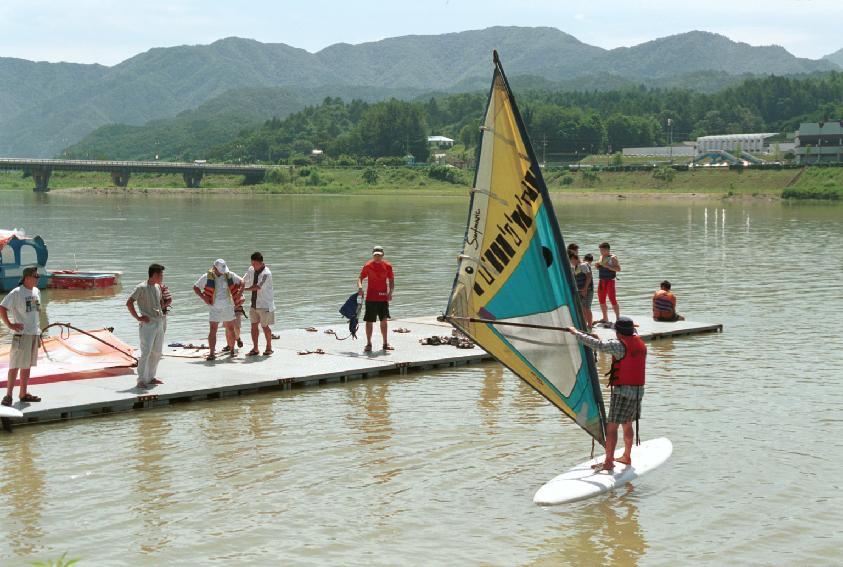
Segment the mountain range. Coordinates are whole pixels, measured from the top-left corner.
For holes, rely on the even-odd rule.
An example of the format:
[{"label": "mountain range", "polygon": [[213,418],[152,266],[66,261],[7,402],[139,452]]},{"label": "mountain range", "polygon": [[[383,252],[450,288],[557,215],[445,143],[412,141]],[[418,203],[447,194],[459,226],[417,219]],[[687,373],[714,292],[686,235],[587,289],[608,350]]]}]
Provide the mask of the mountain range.
[{"label": "mountain range", "polygon": [[[489,88],[492,49],[497,49],[514,84],[529,84],[543,88],[594,89],[633,84],[663,85],[687,84],[683,77],[719,77],[718,84],[730,84],[729,78],[750,74],[789,75],[843,70],[843,50],[819,60],[797,58],[779,46],[750,46],[713,33],[695,31],[654,40],[633,47],[608,50],[583,43],[571,35],[550,27],[496,27],[482,30],[427,36],[404,36],[356,45],[339,43],[314,53],[282,44],[267,44],[248,39],[228,38],[206,45],[154,48],[113,66],[36,62],[0,57],[0,154],[42,158],[55,155],[101,126],[121,123],[131,136],[130,127],[168,118],[195,119],[203,102],[215,105],[215,112],[241,113],[241,124],[293,112],[326,96],[358,97],[369,100],[391,97],[410,98],[437,92],[466,92]],[[279,88],[277,99],[260,89]],[[698,81],[702,89],[708,81]]]}]

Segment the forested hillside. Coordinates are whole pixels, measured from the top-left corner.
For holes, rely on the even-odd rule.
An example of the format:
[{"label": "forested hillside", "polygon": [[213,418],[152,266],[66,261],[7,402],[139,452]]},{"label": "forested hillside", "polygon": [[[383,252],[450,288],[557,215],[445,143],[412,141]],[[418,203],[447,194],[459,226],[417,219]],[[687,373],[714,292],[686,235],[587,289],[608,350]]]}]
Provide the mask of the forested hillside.
[{"label": "forested hillside", "polygon": [[[174,117],[227,92],[247,88],[284,87],[310,104],[317,102],[304,93],[322,89],[324,95],[349,97],[345,90],[351,87],[370,89],[372,93],[405,98],[425,92],[467,92],[483,89],[488,82],[491,49],[499,49],[510,77],[532,77],[537,89],[559,84],[565,89],[616,88],[643,83],[653,87],[655,81],[701,87],[707,91],[730,82],[729,77],[744,74],[794,74],[824,72],[839,68],[832,61],[797,58],[780,47],[749,46],[715,34],[696,32],[676,35],[629,48],[607,50],[581,42],[574,37],[554,28],[499,27],[433,36],[405,36],[356,45],[336,44],[314,54],[282,43],[265,44],[249,39],[229,38],[206,45],[152,49],[110,68],[97,65],[40,64],[0,58],[0,155],[53,156],[99,127],[111,124],[142,125],[150,121]],[[712,73],[722,77],[714,81],[678,82],[677,78]]]}]

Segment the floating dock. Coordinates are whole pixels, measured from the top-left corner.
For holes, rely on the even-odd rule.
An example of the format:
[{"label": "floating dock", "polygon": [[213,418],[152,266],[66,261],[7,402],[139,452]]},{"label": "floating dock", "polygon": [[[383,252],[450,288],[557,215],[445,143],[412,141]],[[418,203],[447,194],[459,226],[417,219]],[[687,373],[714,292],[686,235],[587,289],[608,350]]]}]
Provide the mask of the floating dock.
[{"label": "floating dock", "polygon": [[[279,332],[280,338],[273,340],[274,355],[245,357],[252,341],[244,331],[245,345],[233,359],[220,354],[215,361],[205,361],[206,349],[166,347],[158,369],[158,377],[165,383],[148,390],[137,389],[135,369],[116,369],[101,377],[54,382],[29,386],[32,393],[42,397],[43,402],[14,405],[24,413],[24,419],[14,420],[15,425],[67,420],[163,406],[171,404],[247,395],[262,391],[280,390],[367,378],[383,375],[400,375],[413,371],[451,367],[492,359],[487,353],[478,347],[467,349],[449,345],[422,345],[419,340],[433,336],[450,337],[452,327],[431,317],[390,320],[389,340],[396,350],[386,352],[379,348],[381,338],[377,327],[373,337],[374,352],[364,354],[365,334],[362,321],[357,339],[338,340],[326,331],[332,331],[341,337],[348,335],[347,325],[322,326],[311,332],[305,329],[287,329]],[[722,325],[690,322],[659,323],[643,317],[632,317],[639,324],[638,333],[646,340],[701,333],[722,331]],[[598,328],[594,330],[602,339],[616,336],[612,329]],[[222,330],[218,339],[218,347],[224,343]],[[193,345],[204,344],[205,340],[194,340]],[[397,328],[409,331],[398,333]]]}]

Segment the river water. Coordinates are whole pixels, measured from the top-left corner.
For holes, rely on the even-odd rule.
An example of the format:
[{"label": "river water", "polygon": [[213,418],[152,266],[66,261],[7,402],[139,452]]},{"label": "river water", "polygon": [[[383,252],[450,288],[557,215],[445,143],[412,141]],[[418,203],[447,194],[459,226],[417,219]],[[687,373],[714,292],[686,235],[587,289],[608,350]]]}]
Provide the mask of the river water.
[{"label": "river water", "polygon": [[[841,480],[834,467],[843,461],[841,319],[843,311],[843,207],[689,201],[587,201],[558,199],[555,205],[566,240],[579,242],[583,254],[610,240],[623,268],[618,285],[622,313],[647,314],[650,296],[663,278],[672,280],[681,311],[691,319],[724,324],[724,332],[652,343],[641,438],[668,436],[676,448],[668,464],[623,491],[560,508],[543,509],[532,504],[532,494],[543,482],[588,457],[590,442],[583,433],[524,384],[494,363],[181,406],[67,423],[19,428],[0,439],[0,565],[13,565],[67,555],[86,565],[212,564],[367,565],[540,565],[835,564],[840,562]],[[136,327],[124,308],[126,295],[152,261],[161,262],[175,298],[167,339],[191,339],[206,334],[206,313],[190,287],[218,256],[242,274],[252,251],[261,250],[273,270],[281,327],[337,323],[336,309],[354,289],[356,274],[374,244],[383,245],[396,270],[395,318],[435,314],[444,309],[465,223],[467,198],[399,196],[107,196],[0,192],[0,228],[22,227],[48,241],[51,268],[123,269],[123,288],[104,293],[43,292],[47,318],[86,327],[113,326],[123,339],[136,343]]]}]

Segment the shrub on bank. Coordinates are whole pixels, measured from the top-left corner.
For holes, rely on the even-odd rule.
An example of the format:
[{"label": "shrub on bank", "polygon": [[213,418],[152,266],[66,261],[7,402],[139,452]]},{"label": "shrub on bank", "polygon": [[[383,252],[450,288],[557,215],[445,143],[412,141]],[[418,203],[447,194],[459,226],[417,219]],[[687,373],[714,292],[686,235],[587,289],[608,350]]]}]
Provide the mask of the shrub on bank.
[{"label": "shrub on bank", "polygon": [[457,169],[453,167],[434,165],[429,167],[428,172],[428,177],[454,184],[463,184],[464,182],[461,172]]}]

